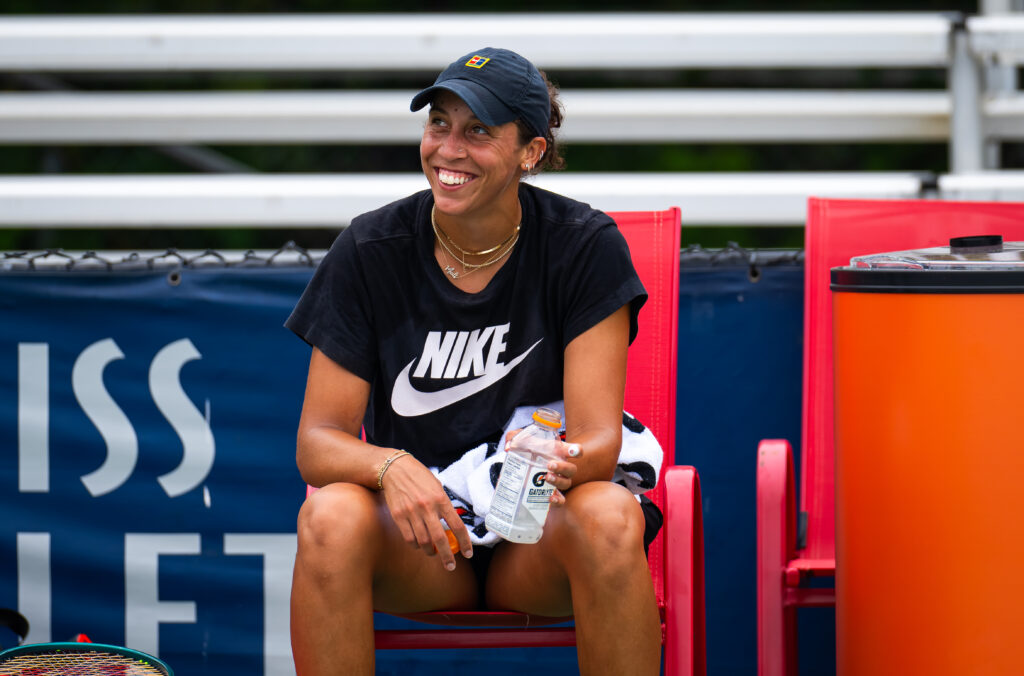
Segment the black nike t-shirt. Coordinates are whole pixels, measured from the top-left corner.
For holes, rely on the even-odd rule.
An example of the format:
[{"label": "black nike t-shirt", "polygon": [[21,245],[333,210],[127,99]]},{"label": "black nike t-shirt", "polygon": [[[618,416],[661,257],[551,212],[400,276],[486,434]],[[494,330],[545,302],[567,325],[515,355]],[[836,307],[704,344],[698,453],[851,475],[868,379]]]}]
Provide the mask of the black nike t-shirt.
[{"label": "black nike t-shirt", "polygon": [[608,215],[579,202],[526,184],[519,185],[523,214],[520,238],[508,260],[483,291],[471,295],[456,288],[438,266],[433,254],[434,236],[430,223],[432,195],[428,189],[358,217],[338,237],[324,258],[285,325],[343,367],[372,384],[364,425],[367,442],[408,450],[429,466],[445,467],[477,444],[497,439],[515,407],[537,405],[563,399],[563,352],[568,343],[628,302],[631,316],[630,341],[635,337],[638,311],[648,297],[633,267],[624,238]]}]

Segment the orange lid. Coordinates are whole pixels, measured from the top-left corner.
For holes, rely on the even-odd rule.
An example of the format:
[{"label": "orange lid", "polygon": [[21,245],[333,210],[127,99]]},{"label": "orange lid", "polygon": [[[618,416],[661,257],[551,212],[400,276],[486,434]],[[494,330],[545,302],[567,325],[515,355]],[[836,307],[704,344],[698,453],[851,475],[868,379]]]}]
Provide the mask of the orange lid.
[{"label": "orange lid", "polygon": [[532,415],[533,420],[538,423],[555,429],[560,428],[562,423],[560,413],[555,410],[547,408],[538,408]]}]

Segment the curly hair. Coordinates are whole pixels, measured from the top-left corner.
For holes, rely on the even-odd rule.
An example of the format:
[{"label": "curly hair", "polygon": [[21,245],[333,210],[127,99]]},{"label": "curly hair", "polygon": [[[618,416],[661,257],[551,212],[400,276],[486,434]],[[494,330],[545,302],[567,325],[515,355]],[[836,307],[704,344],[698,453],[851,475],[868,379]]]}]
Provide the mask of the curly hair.
[{"label": "curly hair", "polygon": [[[565,168],[566,163],[562,154],[562,148],[555,138],[555,131],[561,127],[564,116],[563,106],[559,97],[559,89],[548,77],[544,71],[539,71],[547,87],[550,101],[550,111],[548,129],[544,137],[547,142],[547,147],[541,160],[523,175],[532,175],[537,174],[544,170],[560,170]],[[536,134],[520,119],[516,119],[520,144],[524,145],[534,138]]]}]

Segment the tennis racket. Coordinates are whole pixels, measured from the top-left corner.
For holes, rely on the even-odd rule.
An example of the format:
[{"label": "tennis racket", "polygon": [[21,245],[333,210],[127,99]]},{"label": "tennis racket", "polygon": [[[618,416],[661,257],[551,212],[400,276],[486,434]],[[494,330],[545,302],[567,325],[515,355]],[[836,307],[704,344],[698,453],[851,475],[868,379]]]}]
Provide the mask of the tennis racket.
[{"label": "tennis racket", "polygon": [[0,676],[173,676],[173,671],[165,663],[150,655],[127,648],[91,643],[54,642],[19,646],[0,652]]}]

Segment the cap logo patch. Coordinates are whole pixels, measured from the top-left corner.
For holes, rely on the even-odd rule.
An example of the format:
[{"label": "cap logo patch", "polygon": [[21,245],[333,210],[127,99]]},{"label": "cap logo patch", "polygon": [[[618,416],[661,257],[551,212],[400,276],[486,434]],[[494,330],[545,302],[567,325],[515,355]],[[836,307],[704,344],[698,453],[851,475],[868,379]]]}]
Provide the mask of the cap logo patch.
[{"label": "cap logo patch", "polygon": [[491,59],[476,55],[466,62],[466,66],[477,68],[481,68]]}]

